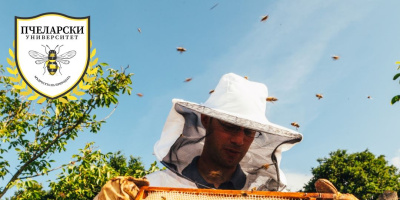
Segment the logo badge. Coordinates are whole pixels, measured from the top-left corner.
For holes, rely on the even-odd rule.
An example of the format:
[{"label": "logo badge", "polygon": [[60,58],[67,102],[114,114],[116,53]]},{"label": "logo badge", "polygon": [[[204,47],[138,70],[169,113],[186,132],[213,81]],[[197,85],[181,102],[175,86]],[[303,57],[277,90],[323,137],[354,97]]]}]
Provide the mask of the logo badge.
[{"label": "logo badge", "polygon": [[58,13],[45,13],[36,16],[27,18],[19,17],[15,17],[15,57],[16,65],[21,76],[28,86],[41,95],[47,98],[55,99],[64,95],[76,87],[85,74],[89,64],[90,46],[90,17],[77,18]]}]

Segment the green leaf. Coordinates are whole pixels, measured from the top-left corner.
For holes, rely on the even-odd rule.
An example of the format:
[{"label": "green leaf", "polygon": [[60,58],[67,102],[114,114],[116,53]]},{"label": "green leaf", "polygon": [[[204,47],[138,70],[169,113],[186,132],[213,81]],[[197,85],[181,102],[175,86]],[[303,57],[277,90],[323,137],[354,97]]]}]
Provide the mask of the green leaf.
[{"label": "green leaf", "polygon": [[391,103],[392,105],[400,100],[400,95],[396,95],[398,96],[395,96],[392,98]]},{"label": "green leaf", "polygon": [[400,73],[396,74],[393,78],[393,80],[396,80],[399,76],[400,78]]}]

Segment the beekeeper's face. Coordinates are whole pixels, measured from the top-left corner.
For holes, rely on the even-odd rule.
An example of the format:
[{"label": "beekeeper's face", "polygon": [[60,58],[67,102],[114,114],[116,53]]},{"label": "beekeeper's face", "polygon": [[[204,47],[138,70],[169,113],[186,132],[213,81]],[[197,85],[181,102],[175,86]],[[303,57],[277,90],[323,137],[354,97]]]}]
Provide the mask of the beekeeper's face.
[{"label": "beekeeper's face", "polygon": [[248,129],[225,122],[217,119],[202,115],[201,117],[202,123],[206,130],[207,135],[205,141],[202,156],[206,156],[210,159],[215,163],[223,167],[231,168],[232,167],[236,167],[239,162],[240,162],[247,152],[256,134],[256,131]]}]

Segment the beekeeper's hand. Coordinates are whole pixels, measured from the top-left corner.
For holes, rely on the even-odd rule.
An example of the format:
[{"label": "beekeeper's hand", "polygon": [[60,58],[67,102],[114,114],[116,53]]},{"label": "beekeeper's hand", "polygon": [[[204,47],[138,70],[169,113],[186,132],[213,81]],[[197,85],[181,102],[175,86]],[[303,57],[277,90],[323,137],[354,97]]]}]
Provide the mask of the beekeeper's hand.
[{"label": "beekeeper's hand", "polygon": [[113,178],[106,183],[102,188],[100,192],[94,199],[95,200],[134,200],[142,186],[149,186],[149,182],[147,179],[143,178],[135,178],[128,176],[119,176],[114,178]]},{"label": "beekeeper's hand", "polygon": [[336,188],[329,180],[325,179],[318,179],[315,183],[315,187],[317,192],[320,193],[333,193],[334,195],[334,199],[343,200],[358,200],[354,195],[350,194],[343,194],[339,192]]}]

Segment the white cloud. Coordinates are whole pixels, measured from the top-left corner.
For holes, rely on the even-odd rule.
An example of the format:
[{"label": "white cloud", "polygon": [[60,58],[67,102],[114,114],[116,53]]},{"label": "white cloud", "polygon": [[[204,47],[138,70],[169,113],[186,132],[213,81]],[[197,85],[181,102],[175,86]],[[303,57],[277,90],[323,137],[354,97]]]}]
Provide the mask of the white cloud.
[{"label": "white cloud", "polygon": [[397,166],[395,167],[400,168],[400,156],[398,156],[391,159],[391,161],[392,165]]},{"label": "white cloud", "polygon": [[400,168],[400,148],[397,152],[395,157],[394,157],[390,160],[390,164],[394,165],[395,167]]},{"label": "white cloud", "polygon": [[306,183],[312,178],[312,175],[303,174],[297,173],[285,173],[286,178],[288,183],[287,188],[289,191],[294,192],[298,191],[303,188]]}]

